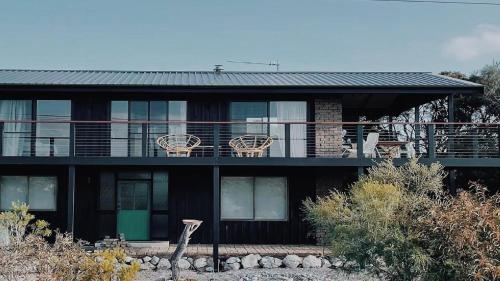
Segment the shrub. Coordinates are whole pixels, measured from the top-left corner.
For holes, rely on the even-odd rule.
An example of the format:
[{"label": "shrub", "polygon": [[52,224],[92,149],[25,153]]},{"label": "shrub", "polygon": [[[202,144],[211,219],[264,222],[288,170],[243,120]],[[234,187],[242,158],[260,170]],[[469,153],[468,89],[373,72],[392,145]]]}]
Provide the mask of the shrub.
[{"label": "shrub", "polygon": [[314,201],[310,199],[305,200],[303,207],[307,219],[316,230],[326,230],[333,254],[358,262],[359,268],[365,268],[374,273],[382,274],[390,280],[497,280],[500,275],[500,199],[498,195],[486,198],[484,189],[472,184],[476,192],[463,192],[457,197],[451,197],[444,191],[443,180],[446,174],[439,164],[424,166],[413,160],[400,167],[396,167],[388,160],[372,168],[353,185],[350,192],[346,194],[335,191]]},{"label": "shrub", "polygon": [[[4,244],[0,246],[0,277],[4,280],[48,280],[109,281],[113,280],[132,281],[139,269],[137,262],[129,266],[124,261],[125,255],[123,249],[113,249],[95,253],[87,253],[81,247],[80,243],[75,243],[71,235],[51,231],[47,222],[40,220],[34,220],[34,216],[29,214],[27,204],[14,203],[11,211],[0,213],[0,225],[5,235]],[[54,234],[54,241],[51,245],[45,238]]]}]

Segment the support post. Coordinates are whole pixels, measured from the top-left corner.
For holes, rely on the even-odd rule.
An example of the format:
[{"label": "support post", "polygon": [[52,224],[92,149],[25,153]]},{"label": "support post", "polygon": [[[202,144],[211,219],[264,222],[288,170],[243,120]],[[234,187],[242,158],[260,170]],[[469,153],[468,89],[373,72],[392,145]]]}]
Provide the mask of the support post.
[{"label": "support post", "polygon": [[213,255],[214,271],[217,272],[219,271],[219,251],[220,229],[220,173],[219,166],[214,166],[213,169]]},{"label": "support post", "polygon": [[74,157],[75,155],[75,123],[71,122],[70,125],[69,143],[69,157]]},{"label": "support post", "polygon": [[214,124],[213,127],[213,157],[218,158],[220,157],[220,153],[219,149],[220,143],[220,124]]},{"label": "support post", "polygon": [[455,139],[454,134],[454,124],[451,124],[455,122],[455,98],[454,94],[450,94],[448,97],[448,122],[450,123],[448,126],[448,157],[453,158],[454,158],[454,143]]},{"label": "support post", "polygon": [[414,119],[415,125],[415,141],[414,139],[415,145],[415,151],[417,155],[420,155],[420,144],[421,134],[420,119],[420,108],[421,107],[417,106],[415,108],[415,114]]},{"label": "support post", "polygon": [[436,158],[436,152],[435,133],[435,125],[433,124],[429,124],[427,128],[428,130],[427,134],[428,136],[428,156],[431,160],[432,159]]},{"label": "support post", "polygon": [[75,207],[74,209],[75,199],[75,167],[76,166],[72,165],[68,167],[68,184],[67,217],[67,232],[72,233],[74,232],[74,213]]},{"label": "support post", "polygon": [[3,156],[3,143],[4,127],[4,123],[2,122],[0,122],[0,156]]},{"label": "support post", "polygon": [[142,157],[147,157],[148,155],[148,124],[144,122],[143,124],[142,122]]},{"label": "support post", "polygon": [[285,126],[285,156],[286,158],[290,158],[291,154],[291,138],[290,140],[291,134],[291,130],[290,130],[291,125],[290,123],[286,123]]},{"label": "support post", "polygon": [[456,171],[457,170],[453,169],[449,171],[449,176],[448,174],[449,180],[449,188],[450,194],[454,196],[457,194],[456,185]]},{"label": "support post", "polygon": [[357,158],[360,159],[364,158],[363,147],[363,139],[364,141],[363,134],[363,125],[361,124],[357,124],[356,127],[357,131],[356,135],[357,139]]}]

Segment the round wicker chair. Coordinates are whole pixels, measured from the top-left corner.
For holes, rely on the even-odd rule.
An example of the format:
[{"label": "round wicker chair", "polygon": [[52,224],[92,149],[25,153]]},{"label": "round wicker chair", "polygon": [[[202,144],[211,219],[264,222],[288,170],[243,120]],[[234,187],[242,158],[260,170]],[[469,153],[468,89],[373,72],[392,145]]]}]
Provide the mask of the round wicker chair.
[{"label": "round wicker chair", "polygon": [[265,135],[244,135],[231,139],[229,142],[230,147],[232,147],[236,153],[236,157],[262,157],[265,150],[273,143],[273,139],[269,136]]},{"label": "round wicker chair", "polygon": [[193,149],[200,145],[201,141],[198,137],[188,134],[174,134],[170,135],[165,135],[157,138],[156,142],[161,148],[165,150],[168,156],[185,157],[189,157]]}]

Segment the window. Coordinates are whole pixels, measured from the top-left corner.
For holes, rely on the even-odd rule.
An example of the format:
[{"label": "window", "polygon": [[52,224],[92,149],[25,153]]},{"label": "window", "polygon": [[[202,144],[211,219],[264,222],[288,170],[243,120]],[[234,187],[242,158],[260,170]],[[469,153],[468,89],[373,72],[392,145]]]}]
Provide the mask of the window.
[{"label": "window", "polygon": [[28,203],[30,210],[41,211],[55,211],[57,204],[56,196],[57,194],[57,177],[25,176],[0,176],[0,209],[5,210],[9,210],[12,206],[12,202],[16,202],[18,201]]},{"label": "window", "polygon": [[287,181],[285,177],[222,177],[221,182],[221,218],[225,220],[287,220],[288,216],[288,202]]},{"label": "window", "polygon": [[[303,122],[307,121],[307,102],[303,101],[274,101],[270,102],[232,102],[230,110],[231,114],[231,121],[252,122]],[[233,124],[231,128],[232,136],[235,137],[248,134],[258,134],[269,135],[275,140],[269,150],[270,157],[285,157],[285,124],[272,124],[269,126],[266,124]],[[306,124],[291,124],[290,129],[290,149],[291,157],[306,157]]]},{"label": "window", "polygon": [[[69,156],[69,143],[70,125],[67,121],[62,123],[37,123],[36,132],[36,156]],[[44,120],[71,121],[71,101],[67,100],[38,100],[36,112],[37,120],[43,121]]]},{"label": "window", "polygon": [[[30,156],[31,152],[30,135],[31,137],[31,123],[5,122],[4,124],[3,139],[3,150],[2,152],[3,156]],[[32,104],[31,100],[0,100],[0,120],[12,120],[19,121],[32,119]]]},{"label": "window", "polygon": [[[171,124],[167,126],[166,122],[170,120],[173,121],[186,121],[187,115],[187,101],[111,101],[111,121],[156,121],[158,122],[149,124],[148,141],[148,156],[165,156],[164,152],[159,149],[155,142],[157,137],[167,134],[186,134],[186,124]],[[111,123],[111,156],[142,156],[142,124]]]}]

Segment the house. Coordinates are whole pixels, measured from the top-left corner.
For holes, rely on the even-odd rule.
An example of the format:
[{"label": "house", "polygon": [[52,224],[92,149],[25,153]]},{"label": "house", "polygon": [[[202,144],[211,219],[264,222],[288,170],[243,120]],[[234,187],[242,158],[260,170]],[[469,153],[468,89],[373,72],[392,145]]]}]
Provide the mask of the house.
[{"label": "house", "polygon": [[[416,154],[424,164],[438,161],[447,167],[499,167],[498,125],[483,125],[465,130],[453,123],[454,94],[475,95],[484,93],[481,85],[429,73],[339,72],[226,72],[218,69],[214,71],[187,72],[142,71],[0,70],[0,208],[6,210],[16,200],[28,202],[33,213],[64,231],[71,231],[78,238],[94,241],[106,236],[115,237],[122,233],[127,240],[169,240],[175,242],[183,228],[182,218],[200,219],[205,222],[193,237],[193,243],[282,243],[301,244],[315,242],[301,216],[301,203],[305,198],[327,193],[332,186],[346,186],[368,167],[386,157],[392,157],[398,166]],[[411,124],[359,122],[393,116],[436,99],[448,99],[450,123],[421,123],[418,109]],[[163,135],[171,135],[170,143],[192,146],[188,153],[166,153],[156,140]],[[238,144],[260,149],[260,154],[238,153]],[[231,138],[238,143],[229,145]]]}]

